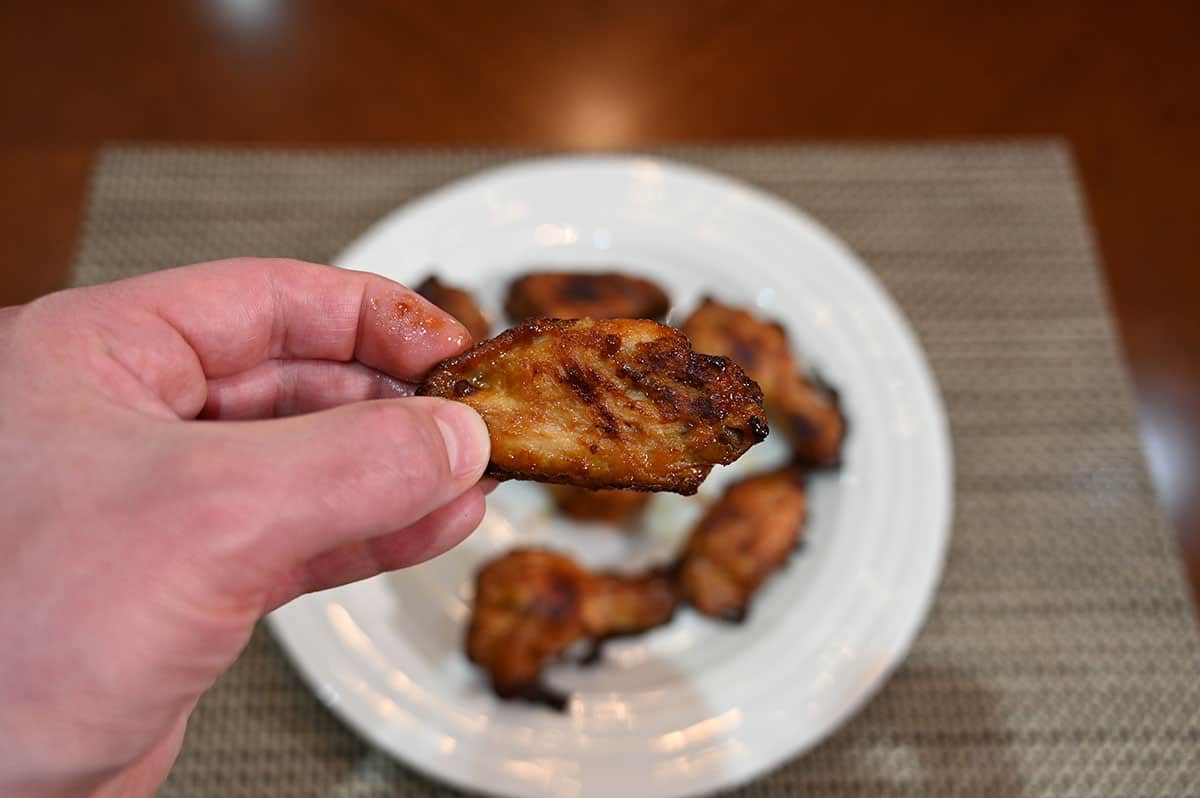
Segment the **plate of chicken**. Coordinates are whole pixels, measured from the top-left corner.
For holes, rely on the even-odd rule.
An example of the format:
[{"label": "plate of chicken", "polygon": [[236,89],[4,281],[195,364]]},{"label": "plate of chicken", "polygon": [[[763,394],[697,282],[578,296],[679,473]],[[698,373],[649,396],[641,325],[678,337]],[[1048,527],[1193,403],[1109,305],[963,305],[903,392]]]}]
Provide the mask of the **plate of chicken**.
[{"label": "plate of chicken", "polygon": [[919,632],[940,576],[951,520],[952,458],[942,401],[915,334],[870,271],[847,246],[797,207],[730,178],[657,158],[596,156],[527,160],[469,177],[400,209],[371,228],[334,262],[399,280],[464,323],[477,343],[431,370],[416,391],[468,404],[481,414],[493,439],[488,474],[499,481],[480,528],[457,548],[425,564],[295,600],[269,616],[272,630],[318,697],[364,737],[403,762],[448,784],[490,794],[668,796],[702,793],[741,784],[801,754],[835,731],[884,684]]}]

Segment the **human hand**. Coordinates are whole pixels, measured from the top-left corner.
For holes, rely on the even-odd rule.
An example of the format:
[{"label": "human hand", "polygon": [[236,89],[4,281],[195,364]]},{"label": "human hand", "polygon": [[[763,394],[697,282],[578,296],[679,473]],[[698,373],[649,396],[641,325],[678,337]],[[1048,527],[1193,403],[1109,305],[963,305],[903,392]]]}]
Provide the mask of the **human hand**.
[{"label": "human hand", "polygon": [[464,349],[470,338],[459,324],[403,287],[378,276],[295,262],[240,259],[171,270],[103,286],[63,292],[0,313],[0,636],[0,795],[151,794],[162,783],[178,751],[187,719],[199,696],[238,655],[261,615],[299,595],[418,562],[452,547],[477,526],[485,507],[480,479],[489,456],[483,420],[463,404],[410,396],[411,386],[431,365]]}]

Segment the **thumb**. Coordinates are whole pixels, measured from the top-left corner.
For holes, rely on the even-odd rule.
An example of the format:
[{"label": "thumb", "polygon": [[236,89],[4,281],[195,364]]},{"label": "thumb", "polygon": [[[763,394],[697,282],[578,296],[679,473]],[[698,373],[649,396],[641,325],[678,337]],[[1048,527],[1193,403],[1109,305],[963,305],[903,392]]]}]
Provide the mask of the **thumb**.
[{"label": "thumb", "polygon": [[200,467],[200,485],[191,487],[188,494],[219,502],[220,513],[235,513],[248,538],[249,549],[276,567],[292,566],[331,548],[404,528],[451,501],[479,482],[491,453],[487,427],[475,411],[463,404],[427,396],[356,403],[302,416],[253,422],[196,422],[194,429],[206,439],[201,451],[212,453]]}]

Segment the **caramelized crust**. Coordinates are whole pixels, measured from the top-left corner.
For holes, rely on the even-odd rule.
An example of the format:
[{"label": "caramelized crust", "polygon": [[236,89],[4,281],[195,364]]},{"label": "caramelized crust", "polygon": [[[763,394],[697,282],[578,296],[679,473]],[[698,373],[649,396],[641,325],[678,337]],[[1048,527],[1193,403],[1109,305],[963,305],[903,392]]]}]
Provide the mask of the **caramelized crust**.
[{"label": "caramelized crust", "polygon": [[544,701],[561,708],[566,701],[545,688],[540,678],[545,663],[563,654],[573,643],[641,632],[666,623],[673,615],[677,601],[669,577],[657,572],[634,577],[588,572],[566,556],[541,549],[516,549],[486,564],[477,575],[474,608],[466,636],[467,657],[488,672],[494,692],[501,697]]},{"label": "caramelized crust", "polygon": [[595,490],[567,485],[548,485],[549,491],[557,507],[567,516],[573,519],[583,521],[605,521],[616,524],[625,522],[638,513],[644,508],[650,497],[648,493],[630,490],[617,490],[609,489]]},{"label": "caramelized crust", "polygon": [[679,568],[678,585],[681,599],[689,602],[704,614],[729,620],[742,620],[751,598],[771,573],[786,561],[800,539],[806,511],[806,499],[803,470],[795,465],[775,471],[750,477],[729,487],[719,501],[709,509],[692,533],[686,545]]},{"label": "caramelized crust", "polygon": [[465,290],[441,282],[436,275],[429,275],[416,289],[417,293],[455,318],[464,325],[475,341],[483,340],[488,337],[491,326],[487,318],[470,294]]},{"label": "caramelized crust", "polygon": [[619,273],[532,272],[517,279],[510,286],[505,305],[506,312],[514,323],[533,318],[591,319],[637,318],[658,319],[665,315],[669,307],[669,298],[663,290],[651,281]]},{"label": "caramelized crust", "polygon": [[788,344],[785,331],[779,323],[765,321],[744,310],[706,298],[681,327],[697,351],[728,357],[735,361],[761,386],[768,410],[778,415],[793,450],[800,461],[814,466],[830,466],[839,463],[841,446],[845,433],[845,422],[834,391],[804,376]]},{"label": "caramelized crust", "polygon": [[419,394],[456,399],[479,411],[491,432],[492,456],[487,475],[501,479],[528,479],[593,488],[620,488],[693,494],[714,465],[731,463],[768,434],[760,389],[727,358],[695,354],[682,332],[648,320],[622,319],[600,321],[537,319],[523,323],[433,368],[418,390]]},{"label": "caramelized crust", "polygon": [[786,333],[780,324],[761,320],[743,309],[722,304],[707,296],[681,327],[696,351],[727,357],[739,364],[762,388],[766,401],[778,394],[781,385],[789,380],[796,371],[796,364],[788,343]]}]

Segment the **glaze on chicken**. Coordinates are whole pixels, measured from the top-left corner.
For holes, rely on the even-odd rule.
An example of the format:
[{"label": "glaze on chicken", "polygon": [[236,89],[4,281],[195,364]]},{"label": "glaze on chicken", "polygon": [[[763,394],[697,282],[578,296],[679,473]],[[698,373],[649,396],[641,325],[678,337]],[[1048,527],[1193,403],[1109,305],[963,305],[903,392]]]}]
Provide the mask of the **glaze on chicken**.
[{"label": "glaze on chicken", "polygon": [[683,333],[647,319],[581,320],[536,319],[524,323],[432,368],[417,393],[465,402],[479,412],[489,428],[493,449],[487,475],[500,479],[527,479],[592,488],[620,488],[693,494],[714,465],[731,463],[768,434],[760,388],[729,358],[696,354]]}]

